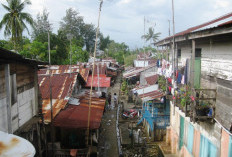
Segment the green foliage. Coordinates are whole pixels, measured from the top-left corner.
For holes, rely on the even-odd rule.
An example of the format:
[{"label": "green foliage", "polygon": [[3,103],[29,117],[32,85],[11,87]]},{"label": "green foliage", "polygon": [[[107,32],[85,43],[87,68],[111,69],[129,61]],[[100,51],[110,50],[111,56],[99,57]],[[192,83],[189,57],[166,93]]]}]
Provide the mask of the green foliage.
[{"label": "green foliage", "polygon": [[33,20],[30,14],[23,12],[23,11],[26,6],[31,4],[30,0],[26,0],[22,2],[20,1],[22,0],[7,0],[7,5],[2,4],[3,8],[8,12],[3,16],[3,18],[0,23],[0,31],[5,25],[4,31],[4,35],[7,36],[11,36],[11,40],[13,41],[14,45],[14,49],[17,50],[21,49],[22,34],[24,30],[27,30],[28,34],[29,32],[29,31],[25,23],[25,22],[29,24],[29,25],[33,27]]},{"label": "green foliage", "polygon": [[154,33],[154,29],[151,27],[150,27],[147,34],[141,36],[141,38],[145,39],[147,41],[145,42],[150,41],[150,44],[152,42],[156,42],[157,41],[159,36],[160,36],[161,33]]},{"label": "green foliage", "polygon": [[136,60],[137,54],[129,54],[130,55],[126,55],[124,58],[125,67],[126,66],[132,66],[133,65],[135,58]]},{"label": "green foliage", "polygon": [[46,42],[48,39],[47,34],[48,30],[50,32],[52,32],[52,29],[51,24],[48,19],[49,14],[46,9],[44,9],[42,14],[37,14],[37,18],[34,23],[34,28],[32,36],[33,39],[36,40],[43,42]]},{"label": "green foliage", "polygon": [[0,40],[0,47],[3,48],[10,50],[14,49],[14,46],[12,41]]},{"label": "green foliage", "polygon": [[191,88],[187,85],[186,85],[180,89],[180,98],[181,102],[180,102],[182,107],[183,107],[187,104],[191,103],[191,89],[190,91]]},{"label": "green foliage", "polygon": [[102,36],[104,35],[100,33],[99,36],[100,41],[99,45],[99,49],[101,50],[108,51],[106,50],[108,46],[112,41],[112,39],[111,41],[109,36],[106,37]]},{"label": "green foliage", "polygon": [[27,58],[38,59],[40,60],[47,61],[46,56],[47,50],[48,52],[47,47],[47,43],[43,43],[38,41],[34,41],[31,43],[26,43],[23,45],[23,49],[19,52],[20,54]]},{"label": "green foliage", "polygon": [[129,52],[129,47],[124,43],[117,43],[114,41],[110,42],[110,43],[107,48],[108,50],[108,56],[111,57],[115,58],[120,64],[124,64],[124,55],[128,54]]},{"label": "green foliage", "polygon": [[78,62],[87,62],[89,57],[89,55],[87,51],[86,50],[82,50],[82,48],[78,46],[73,46],[72,49],[73,54],[72,55],[72,63],[75,64]]},{"label": "green foliage", "polygon": [[159,86],[159,90],[160,88],[164,93],[166,90],[166,80],[164,76],[159,76],[158,82]]}]

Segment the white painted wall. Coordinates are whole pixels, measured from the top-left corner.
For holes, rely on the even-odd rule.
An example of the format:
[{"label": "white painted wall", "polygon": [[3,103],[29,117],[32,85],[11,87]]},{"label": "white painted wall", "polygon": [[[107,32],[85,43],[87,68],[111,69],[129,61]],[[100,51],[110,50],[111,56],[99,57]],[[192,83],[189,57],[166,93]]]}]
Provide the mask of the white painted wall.
[{"label": "white painted wall", "polygon": [[149,61],[138,60],[134,60],[134,67],[147,67],[148,65],[148,63]]},{"label": "white painted wall", "polygon": [[[205,75],[212,76],[218,78],[227,80],[232,81],[232,41],[227,42],[213,43],[211,47],[209,43],[207,44],[196,44],[196,48],[200,48],[202,49],[201,66],[201,73]],[[187,46],[178,47],[181,48],[181,60],[179,61],[184,67],[187,58],[191,59],[191,45]]]}]

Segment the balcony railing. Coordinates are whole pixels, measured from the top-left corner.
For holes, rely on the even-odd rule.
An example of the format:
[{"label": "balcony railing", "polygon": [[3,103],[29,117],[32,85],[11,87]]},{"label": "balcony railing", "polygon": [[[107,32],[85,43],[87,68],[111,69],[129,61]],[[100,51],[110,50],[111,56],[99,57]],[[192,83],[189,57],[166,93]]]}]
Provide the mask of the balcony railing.
[{"label": "balcony railing", "polygon": [[191,105],[192,111],[192,119],[194,122],[197,121],[203,121],[208,120],[213,121],[213,120],[215,116],[216,100],[217,94],[216,89],[192,89],[192,93],[194,97],[194,99]]}]

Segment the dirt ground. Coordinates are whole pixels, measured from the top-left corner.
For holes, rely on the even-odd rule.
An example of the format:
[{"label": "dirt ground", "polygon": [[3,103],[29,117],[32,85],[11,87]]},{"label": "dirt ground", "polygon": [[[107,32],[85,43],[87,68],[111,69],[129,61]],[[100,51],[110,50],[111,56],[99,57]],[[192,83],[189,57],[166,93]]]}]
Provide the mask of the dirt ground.
[{"label": "dirt ground", "polygon": [[[136,125],[139,120],[139,116],[132,119],[124,119],[121,117],[123,108],[128,109],[136,107],[133,103],[128,103],[125,95],[120,97],[118,101],[120,106],[118,123],[120,135],[120,144],[121,144],[120,148],[122,152],[124,157],[146,157],[144,156],[151,157],[162,157],[159,150],[158,145],[153,142],[151,144],[145,136],[144,129],[142,125],[138,126]],[[112,97],[111,98],[111,103],[110,107],[106,107],[106,110],[102,118],[101,126],[100,131],[98,147],[98,157],[119,157],[118,143],[117,136],[116,126],[117,118],[117,111],[118,105],[115,106],[113,99],[113,94],[116,93],[119,97],[120,83],[120,77],[118,77],[116,82],[113,86],[108,89],[108,92],[111,92]],[[129,133],[133,132],[133,141],[131,138]],[[142,130],[141,131],[138,137],[138,129]],[[133,126],[133,131],[130,130]]]},{"label": "dirt ground", "polygon": [[110,87],[108,90],[109,93],[110,91],[112,96],[111,101],[111,105],[108,106],[102,118],[102,120],[101,124],[98,148],[98,156],[101,157],[119,157],[118,148],[116,127],[117,105],[115,106],[113,99],[113,94],[116,93],[118,97],[119,96],[120,84],[120,78],[118,77],[114,86]]}]

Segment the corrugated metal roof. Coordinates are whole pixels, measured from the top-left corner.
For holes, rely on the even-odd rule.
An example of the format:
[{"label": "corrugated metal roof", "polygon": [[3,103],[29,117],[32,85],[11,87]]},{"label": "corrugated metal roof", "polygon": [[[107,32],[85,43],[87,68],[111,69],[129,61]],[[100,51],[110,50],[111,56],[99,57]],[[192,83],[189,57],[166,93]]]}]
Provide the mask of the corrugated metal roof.
[{"label": "corrugated metal roof", "polygon": [[165,95],[160,91],[159,92],[158,85],[156,84],[153,85],[147,85],[142,87],[138,87],[133,89],[134,92],[137,92],[139,98],[140,97],[143,101],[147,101],[162,97],[163,96]]},{"label": "corrugated metal roof", "polygon": [[[71,76],[70,78],[70,74],[60,74],[56,75],[52,75],[50,78],[51,80],[52,94],[52,98],[55,99],[63,99],[67,96],[71,96],[70,95],[76,82],[77,76],[77,74],[71,74]],[[48,99],[50,98],[49,83],[50,85],[49,76],[41,75],[39,75],[38,78],[39,85],[41,94],[42,94],[42,99]]]},{"label": "corrugated metal roof", "polygon": [[[79,65],[70,65],[72,66],[68,65],[52,65],[51,67],[50,65],[51,73],[52,75],[59,74],[63,74],[70,73],[70,69],[71,69],[71,73],[79,73]],[[49,75],[49,73],[48,64],[46,67],[48,68],[40,69],[38,72],[39,75]]]},{"label": "corrugated metal roof", "polygon": [[[89,102],[88,97],[83,97],[88,99],[81,99],[80,101],[80,105],[76,106],[77,105],[68,105],[68,107],[60,112],[55,118],[54,121],[54,125],[58,127],[71,128],[82,129],[86,129],[88,126],[88,120]],[[92,101],[91,105],[90,122],[90,129],[98,129],[100,126],[101,121],[105,105],[105,99],[95,98],[93,98]]]},{"label": "corrugated metal roof", "polygon": [[151,85],[155,84],[158,80],[158,74],[156,74],[152,73],[154,74],[145,76],[145,80],[147,81],[147,84]]},{"label": "corrugated metal roof", "polygon": [[126,78],[130,78],[135,76],[139,76],[141,72],[142,72],[150,68],[155,67],[156,67],[156,64],[152,64],[144,68],[140,68],[138,69],[134,68],[127,71],[123,73],[123,77]]},{"label": "corrugated metal roof", "polygon": [[85,81],[86,82],[87,82],[89,74],[89,68],[85,68],[82,66],[81,65],[80,72],[81,75]]},{"label": "corrugated metal roof", "polygon": [[[77,79],[77,75],[79,74],[73,73],[71,75],[67,73],[62,73],[64,74],[57,74],[53,75],[50,77],[51,81],[52,95],[53,118],[58,114],[60,110],[64,108],[68,102],[68,100],[71,95],[75,85]],[[50,91],[49,86],[50,82],[49,77],[48,75],[39,75],[38,78],[39,88],[41,93],[42,99],[42,111],[44,115],[44,121],[46,124],[50,122],[51,122],[51,116],[50,97]]]},{"label": "corrugated metal roof", "polygon": [[147,101],[159,98],[163,96],[164,96],[164,94],[158,90],[153,90],[153,91],[139,95],[139,96],[143,101]]},{"label": "corrugated metal roof", "polygon": [[24,64],[37,65],[44,65],[48,63],[40,61],[39,61],[31,59],[26,58],[21,55],[11,51],[5,49],[0,47],[0,63],[6,63],[19,62]]},{"label": "corrugated metal roof", "polygon": [[[93,78],[93,87],[98,87],[98,81],[99,83],[99,87],[110,87],[111,77],[106,77],[106,75],[100,75],[99,78],[96,74]],[[91,87],[92,75],[89,75],[88,80],[86,84],[86,87]]]},{"label": "corrugated metal roof", "polygon": [[1,131],[0,132],[0,156],[3,157],[34,157],[35,153],[35,149],[33,145],[28,141],[27,140],[15,135],[6,133]]},{"label": "corrugated metal roof", "polygon": [[[177,33],[174,35],[175,37],[185,35],[192,32],[203,28],[210,25],[218,22],[222,22],[222,21],[231,17],[232,17],[232,12],[230,13],[229,13],[220,17],[217,18],[208,22],[204,23],[200,25],[199,25],[189,28],[188,29],[181,32]],[[171,38],[174,36],[169,36],[171,37],[168,37],[164,39],[157,42],[158,43],[164,40],[166,40]],[[220,26],[220,25],[221,24],[217,25]]]},{"label": "corrugated metal roof", "polygon": [[[101,64],[95,64],[95,66],[94,75],[99,75],[97,74],[101,75],[105,75],[106,73],[106,67],[107,67],[105,63]],[[93,65],[92,64],[91,69],[93,69]]]}]

